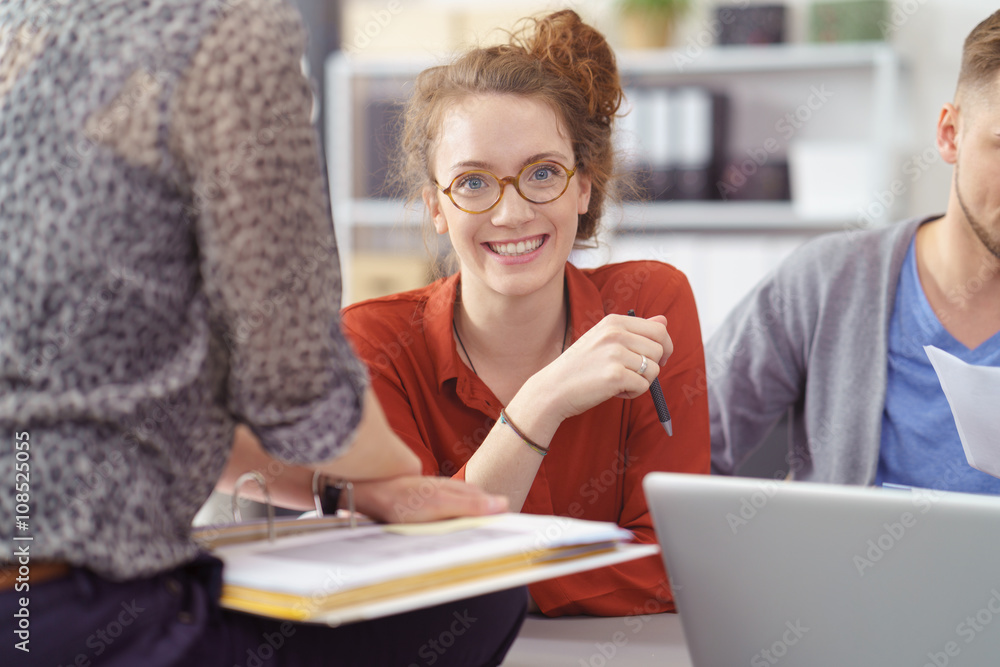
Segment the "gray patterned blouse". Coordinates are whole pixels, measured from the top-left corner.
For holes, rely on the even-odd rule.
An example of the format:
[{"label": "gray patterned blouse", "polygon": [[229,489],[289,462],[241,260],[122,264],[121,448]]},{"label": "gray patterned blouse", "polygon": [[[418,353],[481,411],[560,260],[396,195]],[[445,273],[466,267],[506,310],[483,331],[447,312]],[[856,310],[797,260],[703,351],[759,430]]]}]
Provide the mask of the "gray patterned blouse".
[{"label": "gray patterned blouse", "polygon": [[290,463],[326,460],[335,456],[357,427],[366,377],[339,328],[339,262],[312,116],[313,96],[301,67],[305,38],[299,15],[280,0],[2,0],[0,9],[0,561],[12,562],[16,549],[28,546],[32,560],[70,561],[116,580],[151,574],[192,558],[189,524],[224,467],[236,422],[248,423],[271,454]]}]

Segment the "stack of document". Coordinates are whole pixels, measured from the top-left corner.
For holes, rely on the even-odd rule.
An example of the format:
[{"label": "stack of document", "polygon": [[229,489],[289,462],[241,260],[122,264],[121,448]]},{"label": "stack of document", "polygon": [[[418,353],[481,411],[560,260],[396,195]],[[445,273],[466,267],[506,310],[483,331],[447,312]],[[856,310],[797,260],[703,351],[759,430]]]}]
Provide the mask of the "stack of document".
[{"label": "stack of document", "polygon": [[[564,517],[523,514],[504,514],[421,524],[345,526],[341,521],[313,522],[302,533],[270,541],[246,534],[247,528],[199,530],[201,537],[225,563],[222,602],[224,607],[277,618],[331,624],[338,624],[370,619],[514,587],[550,578],[658,554],[657,545],[631,544],[632,534],[612,523],[587,521]],[[239,537],[231,531],[244,531]]]}]

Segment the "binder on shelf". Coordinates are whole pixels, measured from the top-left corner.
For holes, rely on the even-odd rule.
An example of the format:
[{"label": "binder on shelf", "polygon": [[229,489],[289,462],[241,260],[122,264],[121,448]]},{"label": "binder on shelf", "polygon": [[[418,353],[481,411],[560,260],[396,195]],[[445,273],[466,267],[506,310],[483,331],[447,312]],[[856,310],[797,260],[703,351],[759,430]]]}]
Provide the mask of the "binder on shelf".
[{"label": "binder on shelf", "polygon": [[630,87],[625,93],[630,106],[621,135],[629,147],[625,150],[633,157],[631,166],[636,175],[640,198],[658,201],[719,199],[716,184],[723,168],[728,130],[727,101],[725,96],[699,86],[668,87],[664,86]]},{"label": "binder on shelf", "polygon": [[397,149],[399,141],[399,118],[402,108],[402,101],[398,99],[372,99],[363,113],[367,126],[363,173],[365,178],[363,192],[365,197],[376,199],[386,199],[392,197],[390,177],[392,157]]},{"label": "binder on shelf", "polygon": [[666,201],[674,198],[676,179],[676,155],[677,141],[673,128],[673,116],[671,90],[663,86],[645,87],[636,86],[625,89],[627,109],[620,122],[618,140],[624,148],[626,159],[626,166],[634,175],[635,194],[638,199]]},{"label": "binder on shelf", "polygon": [[677,174],[675,199],[686,200],[711,200],[720,198],[716,185],[720,177],[723,166],[728,123],[726,97],[701,86],[688,86],[674,89],[674,131],[678,141],[677,158]]},{"label": "binder on shelf", "polygon": [[263,523],[201,528],[194,534],[224,562],[221,604],[227,608],[275,618],[304,622],[340,624],[381,617],[658,554],[658,545],[631,544],[632,533],[610,522],[587,521],[565,517],[511,513],[420,524],[385,525],[361,522],[351,529],[349,519],[334,517],[304,520],[270,518]]}]

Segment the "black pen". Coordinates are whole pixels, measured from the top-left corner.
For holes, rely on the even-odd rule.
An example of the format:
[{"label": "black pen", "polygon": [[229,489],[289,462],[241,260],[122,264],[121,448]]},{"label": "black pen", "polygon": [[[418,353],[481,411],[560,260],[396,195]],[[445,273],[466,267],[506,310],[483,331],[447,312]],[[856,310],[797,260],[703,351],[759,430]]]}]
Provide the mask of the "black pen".
[{"label": "black pen", "polygon": [[[668,435],[672,437],[672,430],[671,417],[657,376],[650,385],[650,391],[659,420],[666,431]],[[636,315],[634,310],[630,309],[627,315],[635,317]]]}]

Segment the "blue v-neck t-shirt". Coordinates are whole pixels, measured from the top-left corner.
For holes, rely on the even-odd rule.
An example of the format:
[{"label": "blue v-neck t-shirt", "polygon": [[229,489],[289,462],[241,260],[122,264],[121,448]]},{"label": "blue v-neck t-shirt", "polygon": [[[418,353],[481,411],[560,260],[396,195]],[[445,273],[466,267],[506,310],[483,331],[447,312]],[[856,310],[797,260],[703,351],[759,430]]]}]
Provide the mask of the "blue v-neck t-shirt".
[{"label": "blue v-neck t-shirt", "polygon": [[[887,390],[882,422],[881,445],[876,484],[891,483],[924,488],[970,492],[1000,494],[1000,479],[972,468],[967,461],[949,405],[923,346],[933,345],[970,364],[984,366],[1000,366],[1000,331],[972,351],[955,339],[942,324],[926,298],[917,271],[914,240],[910,244],[902,269],[889,329]],[[986,409],[996,409],[1000,406],[982,406]]]}]

